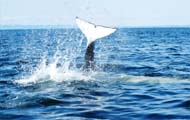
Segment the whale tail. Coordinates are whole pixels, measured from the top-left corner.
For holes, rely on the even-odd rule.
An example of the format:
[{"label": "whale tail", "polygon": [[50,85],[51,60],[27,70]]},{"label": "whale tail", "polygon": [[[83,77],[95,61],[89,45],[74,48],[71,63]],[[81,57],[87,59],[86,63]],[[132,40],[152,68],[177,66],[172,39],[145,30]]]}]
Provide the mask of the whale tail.
[{"label": "whale tail", "polygon": [[116,30],[116,28],[112,28],[99,25],[96,25],[92,23],[88,22],[77,17],[76,18],[76,22],[83,34],[86,36],[87,40],[87,46],[88,46],[93,42],[98,39],[109,35],[115,32]]},{"label": "whale tail", "polygon": [[78,25],[80,29],[86,37],[87,39],[87,47],[85,55],[85,63],[83,67],[83,69],[87,71],[92,70],[94,70],[94,44],[95,46],[94,41],[98,39],[109,35],[116,31],[116,29],[115,28],[111,28],[98,25],[96,25],[92,23],[88,22],[78,18],[77,16],[76,20],[77,24]]}]

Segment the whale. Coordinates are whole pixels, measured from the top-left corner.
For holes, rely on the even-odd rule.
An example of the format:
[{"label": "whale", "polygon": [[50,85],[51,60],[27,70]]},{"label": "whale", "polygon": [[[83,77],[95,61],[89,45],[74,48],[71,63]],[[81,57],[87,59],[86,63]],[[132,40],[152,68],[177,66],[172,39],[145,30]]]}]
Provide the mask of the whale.
[{"label": "whale", "polygon": [[94,23],[92,23],[78,17],[76,17],[76,22],[78,26],[81,31],[85,36],[87,40],[86,50],[85,52],[84,63],[82,68],[86,71],[90,71],[95,70],[94,54],[95,42],[95,41],[112,34],[113,33],[117,30],[117,28],[107,27],[102,25],[98,25]]}]

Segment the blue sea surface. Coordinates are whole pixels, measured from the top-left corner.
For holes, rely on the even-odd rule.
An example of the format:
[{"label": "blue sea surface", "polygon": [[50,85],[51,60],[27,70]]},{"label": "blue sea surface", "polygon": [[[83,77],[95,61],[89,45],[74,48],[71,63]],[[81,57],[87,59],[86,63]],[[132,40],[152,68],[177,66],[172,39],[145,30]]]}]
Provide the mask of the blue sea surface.
[{"label": "blue sea surface", "polygon": [[0,30],[0,120],[62,120],[69,119],[73,120],[84,119],[84,120],[95,119],[100,120],[104,119],[121,120],[176,120],[190,120],[190,28],[121,28],[110,36],[97,40],[95,44],[95,53],[96,71],[84,72],[82,68],[84,61],[84,56],[86,48],[86,39],[79,29],[74,28],[52,29],[22,29]]}]

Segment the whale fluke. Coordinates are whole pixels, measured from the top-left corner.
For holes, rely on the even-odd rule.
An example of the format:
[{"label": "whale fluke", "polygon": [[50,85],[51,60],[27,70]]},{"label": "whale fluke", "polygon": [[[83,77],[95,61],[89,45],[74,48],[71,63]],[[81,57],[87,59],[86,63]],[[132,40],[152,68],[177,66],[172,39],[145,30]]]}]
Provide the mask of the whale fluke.
[{"label": "whale fluke", "polygon": [[109,35],[115,32],[116,30],[116,28],[112,28],[99,25],[94,24],[76,17],[76,22],[83,34],[86,36],[87,40],[87,47],[85,55],[85,60],[84,69],[88,71],[91,69],[94,69],[94,41],[98,39]]},{"label": "whale fluke", "polygon": [[77,17],[76,18],[76,22],[80,29],[86,37],[88,41],[87,44],[87,46],[91,44],[89,43],[91,43],[98,39],[109,35],[116,31],[116,28],[112,28],[99,25],[96,25],[92,23],[88,22]]}]

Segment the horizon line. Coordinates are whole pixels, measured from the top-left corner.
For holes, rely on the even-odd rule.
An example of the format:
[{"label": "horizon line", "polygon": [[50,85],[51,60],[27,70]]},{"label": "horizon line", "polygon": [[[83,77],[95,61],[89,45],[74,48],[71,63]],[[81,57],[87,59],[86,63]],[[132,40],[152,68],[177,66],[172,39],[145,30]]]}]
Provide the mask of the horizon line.
[{"label": "horizon line", "polygon": [[[18,25],[14,24],[16,25],[0,25],[0,30],[5,29],[46,29],[46,28],[50,29],[50,28],[54,29],[69,28],[77,28],[77,26],[73,25]],[[149,25],[151,26],[147,25],[142,26],[144,25],[134,26],[129,26],[125,25],[127,26],[116,26],[116,28],[190,28],[190,25]]]}]

